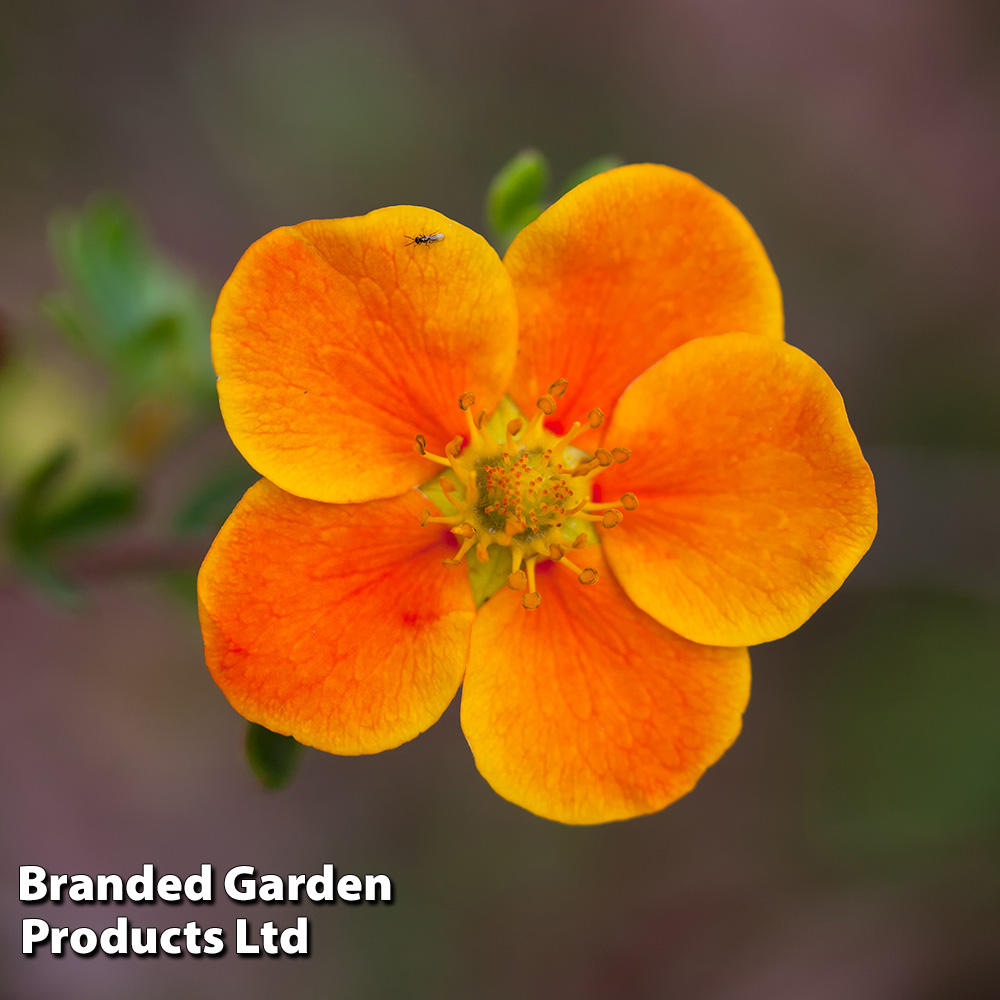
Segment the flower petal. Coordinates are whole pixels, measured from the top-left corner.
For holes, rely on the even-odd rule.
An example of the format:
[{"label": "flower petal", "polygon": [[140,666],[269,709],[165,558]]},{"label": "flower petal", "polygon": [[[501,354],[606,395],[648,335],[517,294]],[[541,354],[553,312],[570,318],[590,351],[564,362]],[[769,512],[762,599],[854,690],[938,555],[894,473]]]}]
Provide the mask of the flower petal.
[{"label": "flower petal", "polygon": [[[433,475],[434,465],[414,452],[414,436],[424,434],[432,451],[438,451],[465,426],[458,408],[458,397],[471,390],[484,407],[493,408],[506,390],[516,354],[516,309],[508,277],[492,248],[477,234],[428,209],[396,206],[356,218],[309,222],[271,232],[249,248],[222,291],[212,323],[212,346],[222,412],[232,439],[253,467],[287,491],[316,501],[355,502],[395,495]],[[441,232],[445,238],[435,243],[408,243],[408,237]]]},{"label": "flower petal", "polygon": [[444,569],[440,560],[455,553],[448,530],[419,526],[420,511],[428,504],[416,490],[392,499],[357,505],[328,505],[296,498],[263,479],[249,490],[215,540],[199,575],[199,605],[208,666],[234,708],[250,720],[324,750],[342,754],[375,753],[409,740],[433,724],[452,700],[465,669],[474,604],[465,574]]},{"label": "flower petal", "polygon": [[601,537],[607,558],[630,598],[658,620],[694,641],[725,645],[753,644],[778,638],[797,628],[839,587],[869,547],[876,531],[876,503],[873,479],[845,413],[842,398],[822,368],[802,352],[781,342],[738,334],[689,342],[641,377],[624,393],[608,428],[608,442],[631,448],[632,460],[608,470],[600,481],[605,500],[629,490],[638,496],[639,508]]},{"label": "flower petal", "polygon": [[[532,612],[522,609],[518,592],[502,589],[479,610],[473,629],[469,664],[462,695],[462,724],[481,773],[499,794],[539,815],[567,823],[599,823],[657,811],[689,791],[738,735],[749,692],[749,658],[746,650],[695,645],[669,631],[632,605],[609,572],[603,572],[596,586],[582,587],[571,572],[547,562],[540,567],[541,606]],[[599,548],[587,549],[585,561],[604,571]]]},{"label": "flower petal", "polygon": [[597,405],[607,414],[624,389],[641,373],[674,348],[693,338],[743,331],[781,340],[783,324],[780,290],[766,253],[748,222],[729,201],[690,175],[663,166],[646,164],[623,167],[596,176],[573,189],[521,232],[503,260],[513,279],[520,315],[520,350],[511,393],[524,412],[531,412],[539,395],[557,378],[568,378],[569,388],[560,407],[569,421],[580,419]]}]

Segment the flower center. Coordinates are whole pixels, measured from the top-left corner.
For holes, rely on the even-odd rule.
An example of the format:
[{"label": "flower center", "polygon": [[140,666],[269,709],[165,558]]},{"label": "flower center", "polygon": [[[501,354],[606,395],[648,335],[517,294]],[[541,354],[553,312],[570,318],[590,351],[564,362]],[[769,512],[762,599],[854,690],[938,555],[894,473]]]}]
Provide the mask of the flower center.
[{"label": "flower center", "polygon": [[[589,413],[585,424],[576,423],[560,438],[544,427],[544,417],[555,413],[557,396],[564,394],[569,383],[560,378],[537,402],[537,411],[527,423],[520,417],[507,421],[503,441],[498,442],[488,428],[486,411],[473,412],[475,396],[467,392],[458,400],[468,422],[468,444],[460,435],[447,444],[442,457],[428,452],[424,435],[417,435],[415,447],[420,454],[448,468],[437,483],[456,513],[434,517],[425,509],[421,522],[450,524],[452,532],[463,541],[454,557],[443,561],[445,566],[457,566],[472,549],[480,561],[489,562],[491,545],[509,548],[512,566],[506,585],[522,592],[522,607],[532,611],[542,600],[536,588],[535,570],[538,560],[552,560],[574,572],[582,585],[597,583],[597,570],[577,566],[566,554],[567,550],[583,548],[597,539],[587,522],[597,522],[609,530],[622,522],[624,515],[617,505],[591,501],[593,481],[610,464],[627,461],[631,454],[626,448],[596,449],[591,456],[572,446],[572,441],[587,430],[601,427],[604,414],[597,408]],[[639,506],[633,493],[625,493],[619,504],[627,511]]]}]

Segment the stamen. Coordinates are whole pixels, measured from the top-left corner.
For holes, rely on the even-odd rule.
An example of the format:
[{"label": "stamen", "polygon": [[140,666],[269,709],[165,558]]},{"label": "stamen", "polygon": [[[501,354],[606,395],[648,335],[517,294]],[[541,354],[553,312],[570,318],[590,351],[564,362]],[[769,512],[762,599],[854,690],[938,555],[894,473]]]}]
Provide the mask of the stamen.
[{"label": "stamen", "polygon": [[[415,438],[414,450],[423,457],[442,465],[446,466],[450,466],[451,462],[448,458],[436,455],[431,453],[426,450],[426,439],[424,435],[418,434]],[[461,438],[457,439],[461,442]]]},{"label": "stamen", "polygon": [[562,459],[564,457],[565,447],[581,434],[584,433],[584,429],[579,422],[574,422],[569,431],[560,438],[552,448],[553,453],[558,453]]},{"label": "stamen", "polygon": [[524,421],[518,418],[508,422],[506,429],[506,446],[507,452],[512,453],[517,452],[518,446],[515,437],[521,429]]},{"label": "stamen", "polygon": [[447,525],[455,525],[460,524],[463,520],[465,516],[461,513],[445,516],[430,516],[426,519],[428,523],[437,523]]},{"label": "stamen", "polygon": [[540,605],[541,601],[541,597],[536,588],[535,573],[535,559],[531,559],[526,562],[528,593],[522,596],[522,606],[527,610],[536,610]]},{"label": "stamen", "polygon": [[583,586],[598,582],[597,570],[576,565],[566,552],[584,548],[596,538],[592,530],[572,532],[566,525],[572,519],[597,523],[609,530],[622,523],[627,512],[639,506],[634,492],[621,495],[620,507],[592,501],[592,483],[603,470],[630,457],[628,448],[595,448],[590,456],[580,460],[580,453],[569,445],[588,430],[603,426],[604,413],[596,407],[559,437],[544,426],[545,418],[557,412],[557,400],[568,392],[568,379],[557,379],[537,401],[537,409],[527,421],[518,416],[505,422],[500,445],[487,428],[488,413],[474,410],[476,394],[467,391],[457,398],[469,431],[464,439],[460,434],[444,445],[443,456],[427,452],[427,438],[421,433],[414,437],[415,452],[452,470],[438,478],[437,486],[455,513],[433,516],[428,508],[422,512],[419,523],[446,525],[461,543],[452,558],[443,561],[446,566],[459,566],[473,550],[481,563],[489,562],[493,545],[506,547],[510,550],[511,566],[506,582],[508,588],[521,593],[521,605],[529,611],[540,607],[541,597],[536,584],[536,565],[540,559],[559,563],[575,574]]},{"label": "stamen", "polygon": [[458,565],[462,562],[465,556],[475,543],[475,538],[471,537],[464,540],[460,548],[453,558],[453,560],[446,560],[442,563],[447,566]]}]

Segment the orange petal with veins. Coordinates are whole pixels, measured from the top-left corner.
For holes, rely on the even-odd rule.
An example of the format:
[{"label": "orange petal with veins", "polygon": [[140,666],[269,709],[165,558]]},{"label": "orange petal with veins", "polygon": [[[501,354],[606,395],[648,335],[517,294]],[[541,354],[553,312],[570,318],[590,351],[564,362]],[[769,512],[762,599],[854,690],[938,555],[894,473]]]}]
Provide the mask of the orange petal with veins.
[{"label": "orange petal with veins", "polygon": [[609,501],[629,490],[638,497],[638,509],[627,513],[621,526],[600,533],[607,558],[629,597],[663,624],[697,642],[725,645],[749,645],[779,638],[801,625],[843,582],[872,543],[876,528],[876,500],[872,475],[848,421],[841,396],[822,368],[800,351],[784,343],[758,337],[731,335],[692,341],[671,354],[626,390],[610,422],[606,440],[631,448],[631,460],[608,470],[599,480],[603,496]]},{"label": "orange petal with veins", "polygon": [[[447,441],[466,428],[457,400],[466,392],[475,393],[478,406],[492,410],[507,389],[516,353],[516,310],[509,278],[492,248],[477,234],[428,209],[395,206],[362,217],[310,222],[273,231],[248,249],[222,291],[212,322],[212,349],[223,416],[234,443],[257,471],[294,495],[330,502],[357,502],[399,494],[434,475],[435,465],[414,452],[415,435],[424,434],[429,450],[441,454]],[[408,243],[410,237],[441,232],[445,238],[433,243]]]},{"label": "orange petal with veins", "polygon": [[341,754],[375,753],[410,740],[435,722],[453,698],[465,670],[474,605],[466,574],[442,568],[441,561],[455,554],[454,535],[435,525],[420,529],[419,516],[428,503],[415,489],[400,497],[357,505],[329,505],[296,498],[263,479],[248,491],[215,540],[199,575],[199,605],[208,666],[232,706],[248,719],[325,751]]},{"label": "orange petal with veins", "polygon": [[676,347],[694,338],[737,332],[782,339],[783,321],[780,288],[766,253],[749,223],[728,200],[690,175],[664,166],[645,164],[622,167],[599,175],[573,189],[521,232],[507,252],[503,263],[512,276],[520,315],[520,349],[511,395],[526,414],[556,378],[567,377],[570,387],[559,403],[560,423],[582,420],[595,405],[608,414],[623,391],[636,377]]},{"label": "orange petal with veins", "polygon": [[604,564],[598,547],[583,552],[579,559],[602,572],[597,585],[582,587],[572,572],[550,562],[539,567],[540,608],[529,612],[521,607],[521,595],[505,588],[483,605],[476,617],[462,699],[462,725],[481,773],[500,795],[539,815],[573,825],[600,823],[657,811],[691,790],[707,767],[714,763],[738,735],[749,692],[750,676],[747,650],[696,645],[669,631],[631,603]]}]

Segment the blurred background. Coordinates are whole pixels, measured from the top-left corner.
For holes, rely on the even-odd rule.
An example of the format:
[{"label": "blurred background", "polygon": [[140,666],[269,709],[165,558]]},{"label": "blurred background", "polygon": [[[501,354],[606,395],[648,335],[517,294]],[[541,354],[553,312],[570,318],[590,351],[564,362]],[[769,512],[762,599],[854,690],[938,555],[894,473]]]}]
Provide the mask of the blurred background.
[{"label": "blurred background", "polygon": [[[15,998],[268,998],[283,990],[305,997],[680,997],[695,1000],[986,1000],[1000,995],[1000,289],[1000,7],[989,0],[622,0],[618,3],[294,0],[179,0],[164,2],[5,0],[0,9],[0,463],[4,545],[0,577],[2,867],[0,996]],[[550,157],[555,186],[595,155],[665,163],[693,172],[739,205],[761,236],[784,287],[788,339],[820,361],[838,384],[879,486],[881,533],[844,588],[791,638],[753,650],[755,684],[743,736],[689,797],[656,816],[595,828],[564,828],[500,800],[477,775],[453,706],[438,726],[408,746],[368,759],[307,754],[286,790],[263,789],[243,758],[244,725],[211,682],[203,662],[191,582],[215,530],[253,475],[234,452],[219,421],[207,359],[207,322],[216,293],[246,246],[275,226],[406,203],[430,206],[481,231],[485,188],[501,165],[526,146]],[[177,874],[248,863],[261,872],[387,872],[397,889],[392,907],[23,907],[17,900],[17,865],[37,863],[56,873],[134,873],[145,861]],[[236,917],[312,922],[310,959],[138,959],[21,957],[21,917],[102,928],[122,911],[137,925],[234,925]]]}]

